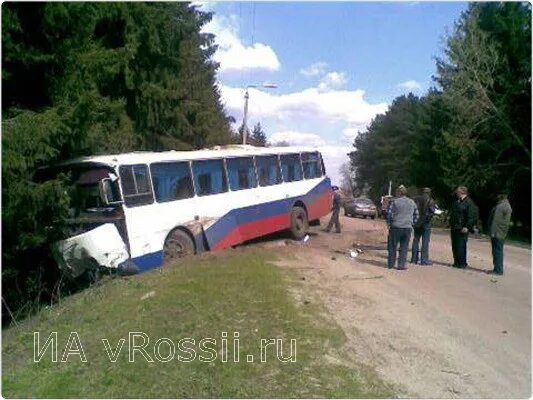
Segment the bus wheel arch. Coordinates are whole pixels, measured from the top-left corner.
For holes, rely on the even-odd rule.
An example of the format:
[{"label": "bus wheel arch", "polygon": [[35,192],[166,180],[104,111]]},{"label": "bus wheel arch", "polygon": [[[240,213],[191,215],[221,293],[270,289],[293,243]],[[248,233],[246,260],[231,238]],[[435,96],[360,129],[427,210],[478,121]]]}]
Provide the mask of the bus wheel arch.
[{"label": "bus wheel arch", "polygon": [[293,205],[290,211],[290,230],[292,237],[296,240],[300,240],[304,238],[309,228],[309,223],[307,209],[302,201],[296,201]]},{"label": "bus wheel arch", "polygon": [[165,239],[163,248],[164,262],[178,259],[187,256],[196,254],[196,248],[194,238],[191,232],[186,228],[182,226],[178,226],[171,230]]}]

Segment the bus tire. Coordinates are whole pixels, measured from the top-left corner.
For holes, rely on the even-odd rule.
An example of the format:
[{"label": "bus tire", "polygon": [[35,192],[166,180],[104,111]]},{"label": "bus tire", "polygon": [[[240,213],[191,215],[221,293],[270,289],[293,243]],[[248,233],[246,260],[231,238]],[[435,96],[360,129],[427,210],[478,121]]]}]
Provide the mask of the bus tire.
[{"label": "bus tire", "polygon": [[290,230],[292,237],[296,240],[300,240],[304,238],[308,230],[309,226],[308,218],[305,209],[301,207],[296,206],[292,208],[290,215]]},{"label": "bus tire", "polygon": [[168,235],[165,241],[164,250],[164,262],[166,262],[179,259],[180,258],[194,254],[195,250],[194,244],[190,236],[185,232],[179,229],[175,229]]}]

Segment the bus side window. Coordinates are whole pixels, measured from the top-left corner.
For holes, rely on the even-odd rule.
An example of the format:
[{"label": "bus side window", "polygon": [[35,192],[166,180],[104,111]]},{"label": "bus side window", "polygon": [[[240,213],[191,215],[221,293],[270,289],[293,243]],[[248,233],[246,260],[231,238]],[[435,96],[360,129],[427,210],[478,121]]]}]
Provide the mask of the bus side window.
[{"label": "bus side window", "polygon": [[256,164],[259,180],[259,186],[268,186],[277,184],[281,183],[281,172],[279,166],[278,157],[274,155],[270,156],[256,156]]},{"label": "bus side window", "polygon": [[190,171],[188,162],[164,162],[151,164],[151,171],[155,194],[157,202],[166,202],[170,201],[190,198],[194,196],[194,193]]},{"label": "bus side window", "polygon": [[202,196],[226,192],[228,190],[226,176],[222,159],[217,159],[215,160],[205,160],[193,161],[193,171],[195,188],[198,196]]},{"label": "bus side window", "polygon": [[280,156],[283,179],[285,182],[289,182],[302,180],[302,169],[300,159],[300,154],[287,154]]},{"label": "bus side window", "polygon": [[318,152],[314,152],[312,153],[302,153],[301,158],[302,156],[302,161],[304,172],[304,178],[309,179],[317,178],[322,176],[322,168]]},{"label": "bus side window", "polygon": [[239,190],[251,188],[255,188],[257,185],[253,158],[249,157],[241,157],[239,158],[230,158],[226,159],[226,163],[228,171],[228,175],[231,191]]},{"label": "bus side window", "polygon": [[150,181],[148,175],[148,169],[146,165],[142,164],[138,164],[136,165],[132,165],[120,166],[119,171],[124,199],[125,204],[129,207],[139,206],[153,203],[154,200]]}]

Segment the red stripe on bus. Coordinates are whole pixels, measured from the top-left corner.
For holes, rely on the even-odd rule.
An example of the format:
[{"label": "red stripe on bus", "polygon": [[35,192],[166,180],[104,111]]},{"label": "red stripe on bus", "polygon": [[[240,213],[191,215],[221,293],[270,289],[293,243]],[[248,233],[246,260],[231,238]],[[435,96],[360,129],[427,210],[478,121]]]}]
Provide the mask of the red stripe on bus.
[{"label": "red stripe on bus", "polygon": [[219,242],[213,250],[221,250],[244,242],[245,241],[289,228],[290,223],[289,220],[289,215],[285,214],[271,217],[240,225],[234,229]]},{"label": "red stripe on bus", "polygon": [[[266,218],[236,226],[233,230],[220,241],[217,244],[212,250],[222,250],[255,238],[290,228],[290,216],[288,213]],[[311,220],[317,219],[329,213],[331,208],[331,192],[325,192],[308,207],[308,219]]]}]

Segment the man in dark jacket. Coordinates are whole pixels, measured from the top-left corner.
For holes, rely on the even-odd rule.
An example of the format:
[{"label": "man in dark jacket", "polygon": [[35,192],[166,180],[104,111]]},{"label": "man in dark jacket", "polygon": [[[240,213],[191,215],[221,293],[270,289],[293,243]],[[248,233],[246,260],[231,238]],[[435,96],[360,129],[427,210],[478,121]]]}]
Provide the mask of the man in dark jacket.
[{"label": "man in dark jacket", "polygon": [[342,200],[339,192],[339,188],[336,186],[332,186],[333,193],[332,208],[332,212],[331,217],[326,229],[323,231],[329,232],[335,223],[336,233],[341,233],[341,227],[339,219],[339,216],[341,205]]},{"label": "man in dark jacket", "polygon": [[497,203],[490,213],[489,222],[489,233],[491,238],[493,261],[494,268],[492,273],[498,275],[503,275],[503,251],[504,241],[507,235],[509,228],[511,219],[512,209],[505,193],[497,194]]},{"label": "man in dark jacket", "polygon": [[[419,261],[421,265],[433,265],[429,259],[429,247],[431,231],[431,221],[436,209],[434,200],[431,197],[431,189],[426,187],[422,189],[422,195],[415,198],[414,200],[417,206],[419,214],[419,218],[414,226],[414,237],[412,245],[412,250],[411,263],[417,264]],[[421,253],[419,250],[420,240],[422,240]]]},{"label": "man in dark jacket", "polygon": [[476,223],[476,207],[472,200],[468,197],[468,192],[467,188],[463,186],[459,186],[455,192],[457,199],[453,204],[450,213],[450,222],[452,249],[454,261],[453,266],[457,268],[465,268],[468,266],[467,261],[467,244],[469,232],[472,232]]}]

